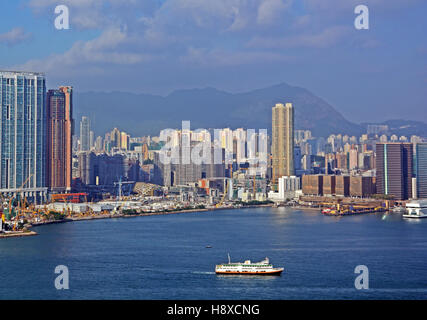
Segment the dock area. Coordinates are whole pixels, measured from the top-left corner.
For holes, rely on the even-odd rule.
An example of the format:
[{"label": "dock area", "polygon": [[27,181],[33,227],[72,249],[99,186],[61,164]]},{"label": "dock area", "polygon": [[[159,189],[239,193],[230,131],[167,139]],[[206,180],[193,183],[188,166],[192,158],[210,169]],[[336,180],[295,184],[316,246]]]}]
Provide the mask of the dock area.
[{"label": "dock area", "polygon": [[322,214],[324,215],[331,216],[344,216],[359,215],[373,213],[378,213],[388,211],[384,208],[380,208],[379,207],[375,208],[370,208],[351,210],[341,210],[343,211],[332,210],[328,211],[322,210]]},{"label": "dock area", "polygon": [[[181,208],[172,207],[166,208],[150,208],[147,210],[134,209],[128,210],[118,209],[120,210],[96,212],[90,211],[78,213],[69,213],[68,215],[62,214],[50,217],[51,219],[53,217],[58,219],[52,220],[45,220],[47,216],[43,216],[45,219],[30,219],[23,227],[30,229],[34,227],[71,222],[106,219],[129,218],[148,216],[170,215],[174,214],[195,213],[203,213],[220,210],[244,208],[251,208],[271,206],[271,204],[262,204],[260,205],[251,205],[245,206],[237,205],[235,206],[225,205],[218,207],[217,206],[192,208],[193,207]],[[36,232],[25,229],[24,230],[14,231],[11,230],[0,233],[0,238],[19,237],[37,235]]]},{"label": "dock area", "polygon": [[390,210],[390,204],[388,201],[380,199],[364,198],[334,197],[316,196],[301,196],[299,203],[312,208],[315,208],[320,211],[323,215],[330,216],[348,216],[365,214],[386,212]]},{"label": "dock area", "polygon": [[37,235],[37,232],[29,230],[25,231],[13,231],[0,233],[0,238],[7,238],[20,237],[33,236]]}]

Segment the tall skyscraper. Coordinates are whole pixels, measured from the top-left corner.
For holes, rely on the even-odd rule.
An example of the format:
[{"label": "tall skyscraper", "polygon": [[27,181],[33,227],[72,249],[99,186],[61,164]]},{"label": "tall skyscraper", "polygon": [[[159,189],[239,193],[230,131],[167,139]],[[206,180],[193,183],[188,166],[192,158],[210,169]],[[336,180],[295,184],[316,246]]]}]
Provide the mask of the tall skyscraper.
[{"label": "tall skyscraper", "polygon": [[242,128],[240,128],[233,131],[233,134],[236,148],[233,150],[235,154],[237,164],[239,164],[244,163],[247,159],[246,149],[247,135],[247,131]]},{"label": "tall skyscraper", "polygon": [[112,132],[111,133],[110,140],[111,138],[111,143],[112,143],[111,147],[116,147],[120,149],[121,147],[121,133],[118,128],[114,128]]},{"label": "tall skyscraper", "polygon": [[63,86],[56,90],[49,90],[47,94],[47,155],[47,184],[52,190],[63,191],[71,189],[72,175],[72,142],[73,130],[72,107],[72,87],[67,87]]},{"label": "tall skyscraper", "polygon": [[88,117],[84,116],[83,116],[81,121],[80,124],[80,151],[89,151],[90,149],[90,121]]},{"label": "tall skyscraper", "polygon": [[125,132],[121,132],[121,149],[126,150],[128,150],[130,146],[129,139],[130,139],[129,135]]},{"label": "tall skyscraper", "polygon": [[279,177],[286,176],[294,176],[294,111],[291,103],[286,103],[286,105],[279,103],[272,108],[272,176],[273,184],[277,184]]},{"label": "tall skyscraper", "polygon": [[92,150],[94,148],[95,140],[94,132],[91,130],[89,134],[89,149]]},{"label": "tall skyscraper", "polygon": [[0,192],[14,192],[25,191],[28,198],[39,198],[46,195],[46,110],[46,82],[44,74],[38,73],[0,71],[0,119],[1,123],[0,130]]},{"label": "tall skyscraper", "polygon": [[95,141],[95,145],[94,147],[96,152],[100,152],[104,151],[103,140],[104,139],[100,136],[98,136]]},{"label": "tall skyscraper", "polygon": [[403,200],[408,199],[412,196],[413,146],[411,143],[376,143],[376,179],[377,193],[387,195],[394,196],[396,200]]},{"label": "tall skyscraper", "polygon": [[415,159],[415,170],[417,189],[416,187],[418,198],[427,199],[427,143],[417,143],[415,148],[416,152]]}]

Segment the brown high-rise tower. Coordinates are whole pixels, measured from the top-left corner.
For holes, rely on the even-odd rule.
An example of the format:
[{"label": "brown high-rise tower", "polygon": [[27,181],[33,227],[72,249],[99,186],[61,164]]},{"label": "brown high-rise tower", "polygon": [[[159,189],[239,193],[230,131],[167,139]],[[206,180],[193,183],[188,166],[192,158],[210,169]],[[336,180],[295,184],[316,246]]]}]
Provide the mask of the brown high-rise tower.
[{"label": "brown high-rise tower", "polygon": [[272,109],[272,180],[273,184],[277,184],[278,178],[285,176],[290,176],[294,175],[294,111],[291,103],[287,103],[284,105],[279,103],[274,107]]},{"label": "brown high-rise tower", "polygon": [[48,120],[47,133],[48,140],[47,149],[47,186],[53,190],[61,192],[71,189],[72,175],[72,143],[73,129],[72,108],[72,87],[64,86],[56,90],[49,90],[47,94],[47,122]]}]

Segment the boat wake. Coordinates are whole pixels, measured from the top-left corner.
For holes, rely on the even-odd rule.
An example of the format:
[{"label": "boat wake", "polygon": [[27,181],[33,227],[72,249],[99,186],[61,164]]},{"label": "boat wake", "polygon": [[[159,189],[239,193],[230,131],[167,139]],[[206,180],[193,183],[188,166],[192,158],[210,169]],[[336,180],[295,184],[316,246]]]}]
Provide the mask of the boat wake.
[{"label": "boat wake", "polygon": [[190,273],[195,274],[202,274],[209,275],[207,274],[211,275],[216,274],[215,272],[206,272],[198,271],[194,271]]}]

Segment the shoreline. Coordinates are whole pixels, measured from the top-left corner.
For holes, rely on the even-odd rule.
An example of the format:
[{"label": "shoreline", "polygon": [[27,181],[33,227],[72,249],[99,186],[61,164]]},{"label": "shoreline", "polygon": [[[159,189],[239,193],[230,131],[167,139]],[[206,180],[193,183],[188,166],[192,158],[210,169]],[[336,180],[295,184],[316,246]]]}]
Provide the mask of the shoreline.
[{"label": "shoreline", "polygon": [[34,231],[30,230],[28,231],[13,231],[6,233],[0,233],[0,239],[5,238],[6,238],[25,237],[38,235],[38,233]]},{"label": "shoreline", "polygon": [[[213,208],[193,209],[189,209],[170,211],[149,212],[145,213],[129,214],[129,215],[121,213],[115,214],[108,214],[95,216],[79,217],[74,217],[68,218],[61,220],[32,223],[29,225],[29,229],[35,227],[53,224],[57,224],[70,222],[74,222],[94,220],[111,219],[128,218],[132,218],[150,216],[155,216],[177,214],[192,213],[201,212],[199,213],[221,210],[247,209],[249,208],[272,207],[274,204],[261,204],[259,205],[251,205],[239,207],[225,207]],[[33,231],[29,231],[35,233],[32,235],[37,235],[37,233]]]},{"label": "shoreline", "polygon": [[38,227],[46,225],[74,222],[109,219],[132,218],[151,216],[170,215],[175,214],[194,213],[199,212],[199,213],[222,210],[232,210],[239,209],[260,208],[266,207],[277,208],[288,208],[298,210],[306,210],[319,212],[322,208],[316,208],[305,206],[280,206],[276,207],[272,202],[268,204],[255,204],[238,207],[218,207],[194,209],[189,209],[165,211],[130,214],[117,213],[115,214],[102,214],[93,216],[73,217],[66,218],[62,220],[49,221],[37,222],[28,224],[28,231],[24,232],[20,231],[7,233],[0,233],[0,239],[5,238],[32,236],[38,235],[38,233],[29,229],[34,227]]},{"label": "shoreline", "polygon": [[299,210],[307,210],[316,211],[320,212],[321,210],[321,208],[310,207],[302,206],[280,206],[276,208],[289,208]]}]

